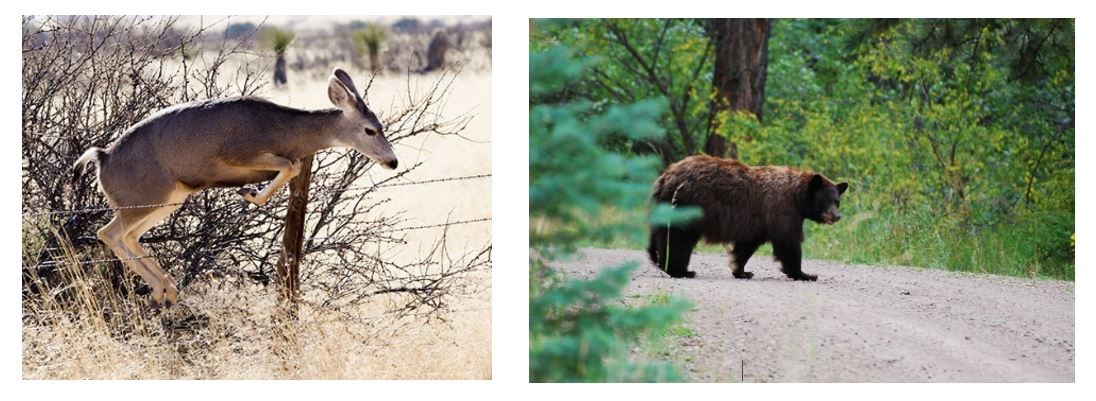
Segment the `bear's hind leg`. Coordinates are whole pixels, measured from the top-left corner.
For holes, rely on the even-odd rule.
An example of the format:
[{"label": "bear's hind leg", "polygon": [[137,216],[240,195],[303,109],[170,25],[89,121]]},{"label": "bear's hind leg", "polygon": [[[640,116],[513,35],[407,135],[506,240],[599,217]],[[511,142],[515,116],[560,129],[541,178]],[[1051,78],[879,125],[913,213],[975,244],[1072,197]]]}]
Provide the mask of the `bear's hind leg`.
[{"label": "bear's hind leg", "polygon": [[754,273],[744,271],[745,265],[760,245],[760,243],[756,242],[739,241],[734,243],[731,251],[730,251],[732,274],[736,279],[751,279]]},{"label": "bear's hind leg", "polygon": [[782,266],[782,272],[792,279],[799,281],[816,281],[818,276],[803,273],[801,270],[801,245],[797,242],[781,242],[773,241],[773,249],[776,259],[780,261]]},{"label": "bear's hind leg", "polygon": [[668,230],[667,228],[660,228],[652,226],[650,232],[648,249],[647,250],[649,257],[652,263],[661,270],[665,270],[666,237]]},{"label": "bear's hind leg", "polygon": [[695,277],[696,273],[688,270],[688,266],[691,255],[701,236],[700,233],[688,230],[670,229],[667,233],[668,251],[665,260],[665,265],[659,267],[668,273],[671,277],[680,278],[691,278]]}]

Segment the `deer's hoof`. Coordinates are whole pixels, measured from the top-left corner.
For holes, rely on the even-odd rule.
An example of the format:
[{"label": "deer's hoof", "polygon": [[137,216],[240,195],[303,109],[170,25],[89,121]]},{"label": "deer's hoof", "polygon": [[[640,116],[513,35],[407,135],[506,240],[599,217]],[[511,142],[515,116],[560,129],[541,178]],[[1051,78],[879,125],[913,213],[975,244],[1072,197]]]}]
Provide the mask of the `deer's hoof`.
[{"label": "deer's hoof", "polygon": [[152,293],[152,306],[158,309],[170,307],[178,302],[180,293],[172,284],[161,289],[154,289]]},{"label": "deer's hoof", "polygon": [[265,205],[266,201],[265,199],[261,199],[256,196],[252,194],[244,194],[243,197],[245,201],[252,203],[258,206],[262,206]]},{"label": "deer's hoof", "polygon": [[178,290],[173,287],[175,286],[170,286],[165,289],[163,304],[165,307],[169,307],[177,303],[180,294]]},{"label": "deer's hoof", "polygon": [[263,206],[267,201],[258,197],[260,192],[256,189],[251,187],[243,187],[236,192],[241,195],[244,200],[259,206]]},{"label": "deer's hoof", "polygon": [[249,196],[249,195],[253,197],[257,195],[259,191],[255,188],[251,187],[242,187],[236,191],[238,194],[245,197],[245,198]]},{"label": "deer's hoof", "polygon": [[151,288],[147,285],[142,283],[137,286],[135,290],[135,294],[143,296],[144,295],[148,295],[152,292]]},{"label": "deer's hoof", "polygon": [[151,295],[152,305],[156,307],[162,306],[164,299],[164,289],[159,287],[153,286],[151,290]]}]

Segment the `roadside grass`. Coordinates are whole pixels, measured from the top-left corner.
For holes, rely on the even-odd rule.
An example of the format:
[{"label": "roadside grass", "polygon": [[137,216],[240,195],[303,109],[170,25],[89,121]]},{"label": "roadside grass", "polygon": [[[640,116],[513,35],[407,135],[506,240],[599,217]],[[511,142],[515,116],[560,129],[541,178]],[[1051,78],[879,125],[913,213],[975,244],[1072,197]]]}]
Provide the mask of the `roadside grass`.
[{"label": "roadside grass", "polygon": [[1073,224],[1052,216],[1035,219],[1018,219],[1008,224],[976,227],[958,221],[942,220],[918,214],[884,216],[869,211],[855,214],[834,227],[809,226],[803,252],[810,257],[865,264],[890,264],[969,272],[985,273],[1020,277],[1074,280],[1075,264],[1071,252],[1054,251],[1069,248],[1061,243],[1070,239],[1056,236],[1050,226],[1054,225]]},{"label": "roadside grass", "polygon": [[[862,210],[849,210],[842,221],[830,227],[809,222],[805,223],[804,257],[870,265],[896,265],[1043,279],[1074,280],[1075,264],[1072,253],[1060,251],[1069,248],[1071,238],[1054,233],[1072,232],[1072,221],[1059,215],[1047,214],[1016,218],[1007,223],[977,226],[955,219],[941,218],[929,212],[914,212],[899,214]],[[645,231],[636,235],[599,241],[582,241],[579,246],[619,249],[647,249],[647,235]],[[599,215],[598,219],[645,221],[645,215],[611,210]],[[724,245],[701,243],[697,251],[719,253],[726,252]],[[756,252],[755,257],[772,256],[771,245],[767,243]]]},{"label": "roadside grass", "polygon": [[[645,358],[653,360],[671,360],[678,364],[691,361],[693,356],[684,352],[680,352],[675,348],[684,340],[698,335],[689,325],[689,315],[685,314],[682,320],[663,330],[654,333],[639,344],[638,354]],[[668,305],[676,299],[685,299],[684,295],[673,295],[663,290],[655,290],[655,291],[642,294],[628,295],[628,303],[635,303],[645,305]]]}]

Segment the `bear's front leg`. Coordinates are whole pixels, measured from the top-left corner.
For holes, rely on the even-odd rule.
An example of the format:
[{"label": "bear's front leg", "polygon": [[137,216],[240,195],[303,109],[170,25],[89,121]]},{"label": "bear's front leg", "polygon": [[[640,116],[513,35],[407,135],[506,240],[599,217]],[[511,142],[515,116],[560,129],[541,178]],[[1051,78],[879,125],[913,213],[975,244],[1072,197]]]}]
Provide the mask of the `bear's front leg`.
[{"label": "bear's front leg", "polygon": [[774,255],[781,263],[783,273],[793,280],[812,281],[816,281],[818,276],[803,273],[801,270],[801,244],[797,242],[782,241],[778,242],[774,241],[773,246]]}]

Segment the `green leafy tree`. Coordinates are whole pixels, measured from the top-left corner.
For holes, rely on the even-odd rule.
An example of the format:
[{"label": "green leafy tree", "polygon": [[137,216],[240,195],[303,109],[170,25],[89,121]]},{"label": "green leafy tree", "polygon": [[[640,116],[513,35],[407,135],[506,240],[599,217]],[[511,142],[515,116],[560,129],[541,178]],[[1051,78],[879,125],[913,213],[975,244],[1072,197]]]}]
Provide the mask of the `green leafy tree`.
[{"label": "green leafy tree", "polygon": [[[572,256],[579,241],[634,234],[643,231],[641,222],[622,222],[600,217],[609,208],[631,210],[644,208],[649,196],[650,184],[657,173],[659,159],[615,152],[607,149],[606,142],[613,140],[641,141],[656,138],[663,133],[656,120],[665,106],[661,100],[642,101],[630,104],[597,104],[584,100],[560,100],[560,93],[591,68],[593,62],[576,59],[563,47],[531,52],[530,91],[530,239],[532,248],[530,264],[530,378],[537,382],[674,381],[682,379],[671,364],[631,360],[630,347],[648,337],[662,333],[679,320],[688,303],[677,298],[664,305],[626,306],[620,298],[637,266],[633,263],[605,269],[594,279],[584,280],[565,277],[550,267],[551,261]],[[667,221],[675,221],[689,215],[690,211],[676,211],[662,206],[653,217]]]},{"label": "green leafy tree", "polygon": [[544,49],[561,44],[568,46],[579,56],[602,61],[591,66],[566,89],[557,94],[566,98],[583,99],[597,103],[606,102],[625,104],[655,98],[663,99],[666,105],[656,120],[669,134],[635,141],[625,137],[614,143],[614,148],[644,154],[651,153],[659,155],[665,165],[703,150],[715,128],[717,110],[710,107],[716,96],[712,86],[712,64],[715,49],[705,30],[705,21],[690,19],[588,19],[551,23],[536,22],[531,34],[533,49]]},{"label": "green leafy tree", "polygon": [[739,142],[744,161],[755,164],[791,164],[816,169],[855,183],[845,207],[858,223],[848,230],[829,231],[815,249],[825,257],[933,266],[1021,275],[1072,278],[1073,253],[1069,239],[1074,230],[1073,69],[1072,20],[779,20],[774,24],[765,125],[740,119],[726,125],[748,140]]}]

